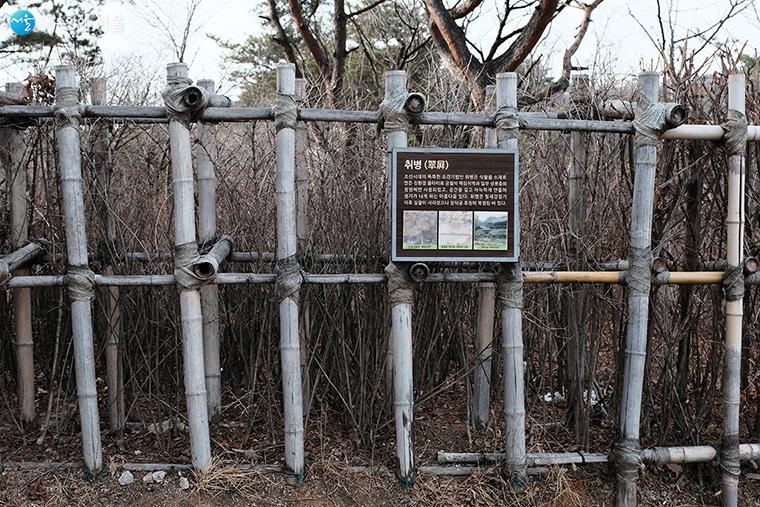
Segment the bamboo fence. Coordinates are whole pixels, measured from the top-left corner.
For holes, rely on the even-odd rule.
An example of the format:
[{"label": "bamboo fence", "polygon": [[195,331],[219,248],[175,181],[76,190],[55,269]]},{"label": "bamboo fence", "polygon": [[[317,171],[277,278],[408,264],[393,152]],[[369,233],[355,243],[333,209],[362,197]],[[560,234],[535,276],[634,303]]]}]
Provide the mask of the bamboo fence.
[{"label": "bamboo fence", "polygon": [[[309,193],[302,122],[380,123],[389,149],[406,146],[409,125],[462,125],[487,127],[486,140],[502,148],[517,148],[519,130],[570,131],[573,157],[570,173],[571,228],[582,236],[584,151],[588,132],[634,134],[635,175],[628,259],[599,264],[600,271],[556,270],[557,263],[534,263],[538,271],[523,271],[517,263],[500,266],[498,272],[433,272],[416,283],[474,283],[480,286],[473,421],[488,425],[495,301],[499,300],[504,360],[504,453],[439,453],[440,467],[419,467],[419,473],[470,474],[479,463],[504,462],[514,484],[520,484],[533,466],[613,462],[617,475],[617,504],[635,506],[638,475],[644,464],[688,463],[720,460],[723,476],[723,505],[736,506],[739,462],[760,458],[760,444],[738,443],[741,351],[742,301],[743,286],[760,284],[756,261],[743,258],[744,184],[744,143],[760,140],[760,127],[745,124],[743,75],[730,75],[728,122],[722,126],[682,124],[686,114],[678,104],[658,103],[659,73],[641,73],[637,101],[603,105],[617,121],[560,118],[552,113],[518,113],[516,73],[497,75],[494,112],[426,112],[424,97],[407,92],[405,71],[386,73],[385,98],[378,112],[299,108],[294,66],[282,63],[277,69],[277,98],[275,107],[231,108],[227,98],[214,95],[212,81],[192,86],[186,64],[169,64],[163,107],[106,106],[104,83],[94,84],[92,105],[78,104],[79,88],[73,66],[56,68],[56,106],[1,105],[0,118],[24,127],[55,120],[66,235],[66,274],[32,276],[28,267],[44,254],[44,241],[29,242],[25,226],[24,132],[5,126],[2,133],[8,154],[5,160],[10,189],[14,251],[0,258],[0,282],[13,290],[22,420],[34,419],[32,388],[30,288],[64,286],[69,292],[84,462],[88,473],[97,474],[103,466],[97,399],[91,299],[94,287],[109,287],[107,361],[111,428],[124,427],[123,395],[119,378],[119,286],[176,286],[181,308],[185,391],[194,469],[205,470],[212,464],[208,417],[218,410],[220,398],[218,284],[274,284],[279,298],[280,356],[283,373],[285,469],[299,480],[304,478],[304,386],[308,386],[308,358],[302,336],[303,300],[299,297],[303,284],[387,284],[390,326],[389,361],[392,370],[398,478],[407,486],[414,482],[412,343],[412,326],[415,286],[403,265],[390,263],[384,272],[317,274],[302,271],[301,256],[310,238],[306,212]],[[522,319],[523,284],[564,284],[620,284],[628,287],[628,316],[618,441],[609,454],[526,452]],[[159,256],[174,260],[174,274],[116,275],[109,262],[101,275],[89,271],[80,146],[81,124],[123,119],[168,123],[174,197],[175,251],[168,253],[131,253],[135,258]],[[726,290],[723,441],[714,446],[640,448],[639,435],[651,285],[723,284]],[[659,139],[719,140],[727,147],[729,162],[726,258],[706,264],[710,270],[694,272],[668,271],[664,263],[652,258],[651,239],[655,165]],[[276,131],[277,248],[275,253],[233,252],[231,238],[217,236],[214,123],[274,120]],[[102,215],[109,224],[107,132],[101,129],[96,139]],[[277,261],[275,273],[218,272],[224,259],[242,262],[265,259]],[[196,218],[190,125],[199,124],[196,154],[199,196],[199,235],[195,228]],[[113,226],[106,226],[105,248],[97,253],[111,261],[128,254],[117,252]],[[564,266],[577,270],[578,258],[574,250]],[[584,309],[576,291],[575,319],[581,318]],[[207,254],[199,253],[200,244],[216,243]],[[326,262],[347,260],[326,253]],[[576,364],[574,375],[582,377],[583,364]]]}]

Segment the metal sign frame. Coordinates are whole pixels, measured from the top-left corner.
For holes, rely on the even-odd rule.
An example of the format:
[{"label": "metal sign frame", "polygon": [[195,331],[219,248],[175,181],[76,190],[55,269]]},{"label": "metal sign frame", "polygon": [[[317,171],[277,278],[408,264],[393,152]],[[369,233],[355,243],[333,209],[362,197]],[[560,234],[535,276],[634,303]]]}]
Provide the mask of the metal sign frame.
[{"label": "metal sign frame", "polygon": [[[391,260],[395,262],[468,262],[499,263],[509,263],[518,262],[520,253],[519,248],[520,229],[519,220],[519,149],[489,149],[435,148],[393,148],[391,152],[391,242]],[[398,212],[404,209],[398,210],[398,166],[398,156],[402,153],[417,153],[425,155],[468,154],[510,154],[514,156],[513,178],[514,176],[513,208],[506,211],[512,216],[507,219],[511,223],[513,232],[512,255],[489,255],[477,256],[473,255],[463,256],[456,256],[456,249],[446,251],[452,253],[445,255],[407,255],[398,253]],[[440,253],[443,251],[436,248],[435,253]],[[464,250],[470,253],[474,250]]]}]

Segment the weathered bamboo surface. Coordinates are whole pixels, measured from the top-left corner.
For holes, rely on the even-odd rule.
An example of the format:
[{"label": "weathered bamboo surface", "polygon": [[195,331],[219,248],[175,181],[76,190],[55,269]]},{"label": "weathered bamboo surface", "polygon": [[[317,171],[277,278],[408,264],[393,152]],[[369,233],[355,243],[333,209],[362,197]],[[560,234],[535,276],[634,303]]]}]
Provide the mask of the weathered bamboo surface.
[{"label": "weathered bamboo surface", "polygon": [[23,266],[33,261],[45,253],[45,248],[41,242],[29,242],[12,252],[0,258],[0,263],[5,263],[5,268],[9,271],[14,271]]},{"label": "weathered bamboo surface", "polygon": [[[715,460],[718,455],[719,446],[677,446],[648,448],[640,450],[641,459],[645,464],[664,465],[670,463],[703,463]],[[548,466],[553,465],[605,463],[609,462],[609,453],[592,453],[580,451],[575,452],[545,453],[526,453],[526,461],[529,466]],[[506,453],[454,452],[437,451],[437,462],[444,464],[486,464],[503,462],[506,458]],[[739,444],[739,457],[741,461],[751,461],[760,458],[760,444]]]},{"label": "weathered bamboo surface", "polygon": [[[500,266],[501,275],[497,280],[497,290],[501,315],[501,344],[503,361],[502,365],[504,384],[504,440],[503,444],[506,454],[505,462],[507,471],[514,484],[523,484],[526,474],[526,420],[523,321],[522,309],[523,305],[524,278],[519,263],[507,263]],[[496,108],[509,116],[500,125],[496,125],[497,148],[518,150],[518,124],[510,120],[509,115],[513,118],[517,110],[517,75],[514,71],[496,75]]]},{"label": "weathered bamboo surface", "polygon": [[76,380],[84,458],[88,472],[92,474],[98,473],[103,465],[96,382],[92,311],[92,294],[87,273],[89,269],[85,226],[84,197],[81,163],[80,126],[78,118],[68,112],[77,105],[79,88],[75,70],[72,65],[56,67],[56,106],[66,121],[60,121],[57,131],[59,174],[63,200],[65,231],[68,258],[67,277],[71,277],[71,283],[67,282],[71,309],[71,321],[75,360]]},{"label": "weathered bamboo surface", "polygon": [[[211,465],[211,452],[209,434],[207,401],[204,370],[202,316],[200,291],[195,287],[177,285],[178,295],[180,302],[185,395],[190,433],[192,462],[196,469],[205,472]],[[174,244],[178,250],[187,245],[195,246],[197,242],[195,219],[195,206],[194,183],[190,129],[182,116],[170,117],[169,134],[174,205]],[[188,83],[188,69],[184,63],[175,63],[167,65],[167,89],[179,89]],[[175,270],[186,267],[176,261]]]},{"label": "weathered bamboo surface", "polygon": [[[387,299],[390,306],[390,332],[386,368],[391,370],[397,463],[398,468],[397,473],[403,484],[411,485],[415,477],[415,461],[413,436],[414,404],[412,325],[413,312],[411,300],[395,300],[394,292],[401,293],[405,290],[399,286],[395,288],[388,284]],[[399,99],[403,102],[407,96],[406,71],[390,71],[385,73],[385,87],[384,102],[387,106],[391,117],[384,123],[387,153],[386,164],[387,171],[386,176],[387,224],[391,215],[390,202],[390,192],[392,160],[392,149],[397,148],[406,148],[408,143],[407,124],[410,119],[405,110],[397,110],[395,104]],[[388,266],[402,271],[403,267],[392,263]]]},{"label": "weathered bamboo surface", "polygon": [[[629,236],[629,267],[637,274],[628,281],[626,336],[625,341],[623,379],[619,410],[619,437],[615,449],[618,455],[615,461],[617,483],[616,502],[619,507],[634,507],[636,503],[639,472],[634,454],[639,447],[641,409],[648,331],[648,321],[651,284],[651,242],[657,148],[656,139],[651,139],[648,133],[636,132],[634,140],[634,183]],[[637,116],[658,101],[659,73],[650,72],[639,74],[640,101],[637,105]]]},{"label": "weathered bamboo surface", "polygon": [[[556,271],[547,272],[533,271],[523,271],[524,283],[531,284],[575,283],[598,284],[625,284],[625,271],[611,272],[590,272]],[[653,280],[653,285],[714,285],[721,284],[725,276],[723,270],[713,272],[665,272],[657,275]],[[167,286],[177,283],[174,275],[165,274],[147,275],[96,275],[94,284],[100,286]],[[304,283],[319,284],[381,284],[386,282],[385,273],[353,273],[319,274],[304,273],[303,278]],[[487,283],[496,281],[496,273],[432,273],[421,283]],[[208,283],[217,284],[266,284],[275,282],[276,275],[272,273],[243,273],[223,272],[218,274]],[[59,286],[63,284],[63,275],[31,275],[29,276],[11,276],[5,284],[10,288]],[[745,285],[760,285],[760,273],[745,276]]]},{"label": "weathered bamboo surface", "polygon": [[[496,286],[493,282],[478,285],[477,324],[475,336],[475,361],[472,386],[471,419],[476,426],[487,427],[490,419],[490,401],[494,343],[494,332],[496,301]],[[484,148],[496,148],[497,140],[495,129],[489,128],[484,131]],[[486,107],[489,111],[495,108],[495,85],[489,85],[486,89]]]},{"label": "weathered bamboo surface", "polygon": [[[630,134],[634,132],[633,124],[628,121],[592,120],[555,118],[552,114],[524,112],[517,114],[521,130],[572,131]],[[78,108],[83,119],[114,119],[150,121],[167,119],[165,108],[156,106],[105,106],[85,105]],[[242,122],[274,119],[274,110],[270,107],[207,107],[199,118],[206,122]],[[416,122],[422,125],[458,125],[494,127],[495,114],[476,112],[425,112],[418,116]],[[303,108],[298,110],[298,120],[305,121],[368,123],[378,123],[379,113],[375,111],[321,109]],[[668,140],[722,140],[725,131],[718,125],[683,125],[664,132],[660,138]],[[19,118],[53,118],[53,107],[35,105],[0,105],[0,117]],[[747,142],[760,141],[760,125],[749,125],[747,132]]]},{"label": "weathered bamboo surface", "polygon": [[[196,125],[196,169],[198,184],[198,237],[201,242],[212,242],[217,234],[217,180],[215,168],[217,149],[214,125],[199,121]],[[217,412],[221,403],[220,328],[219,302],[218,287],[211,284],[200,288],[203,323],[203,343],[205,376],[209,417],[213,417]],[[197,84],[211,94],[215,91],[214,81],[201,79]]]},{"label": "weathered bamboo surface", "polygon": [[[314,253],[306,253],[298,257],[306,263],[374,265],[387,263],[387,256],[365,256],[349,254],[329,253],[322,254]],[[121,255],[114,254],[114,260],[151,263],[172,261],[174,257],[172,253],[167,251],[151,252],[132,251]],[[267,262],[272,263],[276,261],[275,252],[232,251],[226,259],[227,262],[248,263]],[[521,260],[520,265],[523,270],[547,272],[568,271],[568,263],[563,260]],[[604,260],[591,260],[586,263],[595,269],[588,271],[627,271],[629,262],[625,259]],[[483,264],[475,262],[435,262],[437,268],[468,270],[480,270]],[[700,264],[699,271],[725,271],[727,265],[725,259],[707,260]],[[30,262],[43,263],[60,262],[65,258],[62,254],[45,254],[29,260]],[[744,263],[747,274],[756,273],[760,265],[756,257],[746,257]],[[657,273],[668,272],[667,266],[663,266],[664,260],[655,257],[651,269]],[[90,260],[105,260],[95,252],[90,254]]]},{"label": "weathered bamboo surface", "polygon": [[[723,505],[727,507],[736,507],[738,503],[738,489],[741,470],[738,457],[738,443],[740,427],[742,330],[743,319],[744,288],[740,287],[740,294],[734,294],[737,290],[728,288],[725,292],[725,329],[722,384],[723,400],[723,439],[721,452],[722,494]],[[742,259],[744,248],[745,155],[746,149],[743,142],[731,149],[726,142],[725,146],[729,151],[728,164],[728,186],[726,224],[726,258],[729,270],[736,269],[741,276],[743,270]],[[745,111],[745,77],[743,73],[728,75],[728,119],[732,122],[734,115],[744,119]]]},{"label": "weathered bamboo surface", "polygon": [[276,69],[278,103],[283,103],[283,109],[278,111],[276,141],[276,180],[277,248],[278,274],[276,287],[279,300],[280,344],[279,346],[282,374],[285,464],[300,481],[304,476],[304,435],[303,402],[299,329],[299,293],[300,281],[294,284],[288,280],[294,276],[289,271],[301,272],[297,257],[295,162],[295,122],[290,122],[288,105],[295,109],[295,65],[282,63]]},{"label": "weathered bamboo surface", "polygon": [[[29,223],[28,205],[29,197],[27,179],[26,134],[24,130],[13,128],[2,129],[7,145],[2,148],[7,149],[7,168],[0,168],[0,172],[7,176],[10,211],[10,233],[11,245],[18,249],[4,259],[6,273],[0,273],[0,277],[5,278],[9,271],[16,275],[30,275],[30,270],[24,264],[41,254],[41,245],[34,243],[28,243]],[[16,354],[20,416],[22,424],[32,423],[35,418],[35,398],[33,350],[34,346],[33,333],[32,303],[30,290],[26,288],[13,290],[14,330],[13,342]],[[23,87],[22,83],[11,83],[6,86],[8,98],[21,97]]]}]

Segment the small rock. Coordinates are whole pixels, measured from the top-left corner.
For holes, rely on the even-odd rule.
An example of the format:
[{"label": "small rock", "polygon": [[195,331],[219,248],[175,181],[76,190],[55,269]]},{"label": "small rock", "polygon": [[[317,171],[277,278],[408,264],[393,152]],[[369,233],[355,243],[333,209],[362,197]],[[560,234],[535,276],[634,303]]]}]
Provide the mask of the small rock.
[{"label": "small rock", "polygon": [[166,475],[166,471],[154,471],[152,474],[153,480],[154,482],[159,483],[163,482]]},{"label": "small rock", "polygon": [[126,470],[119,476],[118,482],[121,486],[125,486],[130,484],[134,482],[134,477],[132,473],[130,471]]},{"label": "small rock", "polygon": [[146,484],[151,484],[155,482],[154,479],[153,474],[149,472],[148,474],[143,477],[142,481]]},{"label": "small rock", "polygon": [[191,487],[190,486],[188,479],[184,477],[180,477],[179,482],[179,486],[181,490],[187,490]]}]

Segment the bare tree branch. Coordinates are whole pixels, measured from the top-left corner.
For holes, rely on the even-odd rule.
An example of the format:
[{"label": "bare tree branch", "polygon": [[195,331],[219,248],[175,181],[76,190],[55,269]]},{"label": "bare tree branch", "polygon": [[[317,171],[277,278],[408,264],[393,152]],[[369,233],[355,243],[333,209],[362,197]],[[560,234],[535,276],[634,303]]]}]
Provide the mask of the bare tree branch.
[{"label": "bare tree branch", "polygon": [[329,76],[330,64],[328,56],[321,44],[310,28],[303,14],[300,0],[289,0],[290,10],[299,33],[304,40],[304,42],[312,55],[323,79]]},{"label": "bare tree branch", "polygon": [[365,7],[361,8],[356,11],[350,13],[345,16],[349,19],[367,12],[382,4],[388,0],[377,0],[370,4]]},{"label": "bare tree branch", "polygon": [[494,74],[498,72],[513,71],[524,61],[539,41],[547,26],[552,20],[559,5],[559,0],[540,0],[538,6],[518,37],[502,55],[488,62],[487,69],[489,74]]},{"label": "bare tree branch", "polygon": [[453,8],[448,11],[454,19],[459,19],[469,14],[482,4],[482,0],[464,0],[464,2],[457,5]]},{"label": "bare tree branch", "polygon": [[297,76],[302,76],[297,62],[296,53],[294,47],[283,26],[280,20],[280,15],[276,4],[276,0],[268,0],[269,11],[270,15],[268,19],[275,31],[275,37],[273,37],[273,41],[279,45],[283,50],[288,61],[296,65],[296,70]]},{"label": "bare tree branch", "polygon": [[572,68],[571,60],[580,46],[590,25],[592,12],[601,4],[603,0],[595,0],[590,4],[580,4],[584,12],[583,18],[572,44],[567,48],[563,56],[563,60],[562,77],[568,80],[570,79]]}]

